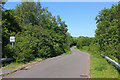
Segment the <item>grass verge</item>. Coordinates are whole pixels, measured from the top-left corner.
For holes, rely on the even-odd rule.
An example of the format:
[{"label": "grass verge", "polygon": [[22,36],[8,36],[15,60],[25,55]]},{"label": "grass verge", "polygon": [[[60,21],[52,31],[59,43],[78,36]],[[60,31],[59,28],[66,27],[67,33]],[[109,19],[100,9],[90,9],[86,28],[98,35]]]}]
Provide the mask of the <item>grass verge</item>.
[{"label": "grass verge", "polygon": [[2,68],[15,69],[23,66],[27,64],[29,64],[36,61],[41,60],[45,60],[41,58],[36,58],[32,61],[24,63],[16,62],[10,62],[12,63],[5,65],[7,66],[2,67]]},{"label": "grass verge", "polygon": [[[92,52],[80,49],[79,50],[85,52],[86,52],[90,54],[90,77],[93,78],[118,78],[119,74],[118,70],[111,64],[106,61],[106,59],[101,57],[100,55],[92,53]],[[74,48],[78,50],[77,47]]]},{"label": "grass verge", "polygon": [[[23,66],[27,64],[29,64],[36,61],[41,60],[45,60],[45,58],[36,58],[32,61],[24,63],[12,62],[9,64],[5,64],[7,65],[1,68],[15,69]],[[71,51],[66,51],[66,53],[61,54],[64,55],[71,54],[73,52]]]},{"label": "grass verge", "polygon": [[70,51],[66,51],[66,53],[61,54],[63,55],[71,54],[72,53],[71,49]]}]

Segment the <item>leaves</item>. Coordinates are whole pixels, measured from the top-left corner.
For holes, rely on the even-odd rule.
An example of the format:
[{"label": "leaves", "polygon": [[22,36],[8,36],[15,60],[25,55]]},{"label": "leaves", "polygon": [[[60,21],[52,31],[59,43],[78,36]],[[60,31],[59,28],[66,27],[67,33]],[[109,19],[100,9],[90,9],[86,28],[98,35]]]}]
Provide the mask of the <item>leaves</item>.
[{"label": "leaves", "polygon": [[[38,3],[32,2],[22,2],[22,4],[18,5],[15,10],[13,10],[3,11],[3,22],[2,20],[3,26],[3,36],[4,40],[3,50],[3,57],[12,57],[16,60],[14,61],[23,62],[28,62],[38,57],[45,58],[57,56],[69,51],[70,50],[70,46],[72,46],[72,42],[73,40],[69,33],[67,33],[67,26],[65,22],[61,20],[60,16],[57,16],[57,20],[55,16],[52,16],[51,12],[48,11],[47,8],[41,8],[41,6],[39,2]],[[10,35],[14,35],[16,39],[16,43],[15,41],[14,46],[12,49],[11,43],[9,41],[9,37]],[[6,41],[5,39],[6,37]]]}]

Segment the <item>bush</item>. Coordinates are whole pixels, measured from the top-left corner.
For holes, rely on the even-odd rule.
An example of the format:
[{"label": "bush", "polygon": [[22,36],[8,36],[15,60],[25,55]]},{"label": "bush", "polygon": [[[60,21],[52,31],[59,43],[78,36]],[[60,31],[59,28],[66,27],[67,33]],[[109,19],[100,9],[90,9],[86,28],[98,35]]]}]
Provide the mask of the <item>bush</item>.
[{"label": "bush", "polygon": [[82,49],[82,47],[87,46],[89,46],[91,44],[92,40],[92,38],[80,36],[80,37],[77,38],[77,48]]},{"label": "bush", "polygon": [[89,51],[89,46],[83,46],[82,49],[86,51]]},{"label": "bush", "polygon": [[88,50],[94,53],[99,54],[100,54],[100,45],[97,43],[93,44],[92,43],[89,47],[90,49]]},{"label": "bush", "polygon": [[18,62],[28,62],[29,60],[33,60],[34,58],[34,54],[33,54],[35,50],[32,48],[35,47],[34,42],[35,38],[33,41],[33,37],[32,37],[28,35],[29,36],[24,36],[17,34],[16,37],[16,41],[14,46],[14,50],[15,52],[13,56],[14,59]]}]

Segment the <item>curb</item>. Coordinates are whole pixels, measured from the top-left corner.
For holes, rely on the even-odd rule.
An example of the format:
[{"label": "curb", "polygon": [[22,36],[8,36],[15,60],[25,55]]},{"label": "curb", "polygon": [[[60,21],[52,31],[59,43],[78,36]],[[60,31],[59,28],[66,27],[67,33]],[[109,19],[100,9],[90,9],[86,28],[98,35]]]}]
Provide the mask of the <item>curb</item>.
[{"label": "curb", "polygon": [[29,65],[29,63],[22,67],[20,67],[16,69],[15,69],[12,71],[8,73],[6,73],[0,74],[0,77],[3,77],[13,73],[21,70],[28,70],[24,68],[32,66],[34,65],[42,61],[43,60],[38,60],[38,61],[30,63]]}]

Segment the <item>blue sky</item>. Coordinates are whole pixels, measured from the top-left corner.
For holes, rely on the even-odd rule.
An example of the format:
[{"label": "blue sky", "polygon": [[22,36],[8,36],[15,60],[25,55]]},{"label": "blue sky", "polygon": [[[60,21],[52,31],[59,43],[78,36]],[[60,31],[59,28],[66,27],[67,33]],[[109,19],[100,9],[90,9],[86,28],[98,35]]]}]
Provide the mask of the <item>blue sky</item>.
[{"label": "blue sky", "polygon": [[[74,37],[82,36],[93,37],[95,35],[95,31],[97,27],[96,28],[96,23],[95,18],[98,14],[98,10],[99,11],[103,9],[105,8],[103,7],[109,8],[113,5],[111,4],[117,4],[117,2],[41,2],[42,7],[48,7],[48,9],[52,14],[54,16],[60,15],[61,19],[66,22],[66,23],[68,26],[68,32]],[[18,2],[7,2],[4,7],[7,9],[15,9],[15,7],[17,4],[21,4]]]}]

